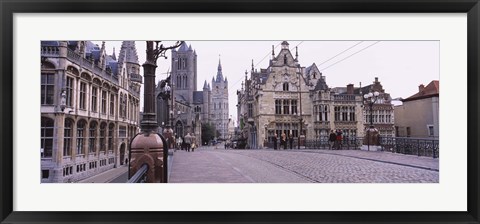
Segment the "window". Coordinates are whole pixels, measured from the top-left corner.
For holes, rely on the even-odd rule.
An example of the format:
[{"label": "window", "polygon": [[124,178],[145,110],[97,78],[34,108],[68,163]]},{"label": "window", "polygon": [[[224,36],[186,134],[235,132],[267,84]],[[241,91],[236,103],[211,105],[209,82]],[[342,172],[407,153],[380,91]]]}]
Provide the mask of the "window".
[{"label": "window", "polygon": [[434,132],[434,126],[432,125],[427,125],[428,131],[428,135],[431,137],[433,137],[435,133]]},{"label": "window", "polygon": [[291,112],[292,114],[296,114],[297,112],[297,100],[292,100],[291,103]]},{"label": "window", "polygon": [[289,107],[290,107],[289,104],[289,100],[283,100],[283,111],[284,109],[283,113],[285,114],[289,114],[289,110],[290,112]]},{"label": "window", "polygon": [[281,114],[281,100],[275,100],[275,114]]},{"label": "window", "polygon": [[81,82],[80,84],[80,88],[79,105],[80,109],[86,109],[85,103],[86,95],[86,83]]},{"label": "window", "polygon": [[97,89],[96,87],[92,87],[92,96],[91,109],[93,112],[97,112]]},{"label": "window", "polygon": [[253,107],[252,103],[249,103],[248,106],[248,117],[253,117]]},{"label": "window", "polygon": [[348,120],[347,117],[348,116],[347,107],[341,107],[342,115],[342,121],[346,121]]},{"label": "window", "polygon": [[335,115],[335,121],[340,121],[340,107],[334,107]]},{"label": "window", "polygon": [[349,116],[350,120],[351,121],[355,121],[355,107],[350,107],[350,118]]},{"label": "window", "polygon": [[49,170],[42,170],[42,179],[48,179],[49,177]]},{"label": "window", "polygon": [[41,104],[44,105],[53,105],[54,101],[54,74],[52,73],[42,73],[41,76]]},{"label": "window", "polygon": [[72,107],[73,105],[73,78],[69,77],[67,77],[66,84],[66,106]]},{"label": "window", "polygon": [[71,155],[72,149],[71,151],[72,144],[71,146],[72,138],[72,129],[73,123],[70,119],[66,119],[65,121],[64,134],[63,153],[63,156],[71,156]]},{"label": "window", "polygon": [[406,127],[406,133],[407,131],[406,135],[407,133],[407,137],[410,137],[411,133],[410,127]]},{"label": "window", "polygon": [[53,140],[54,130],[54,120],[49,118],[42,117],[41,120],[41,157],[44,158],[48,158],[52,157]]},{"label": "window", "polygon": [[97,126],[96,122],[92,122],[90,125],[89,132],[89,153],[95,153],[96,151],[96,130]]},{"label": "window", "polygon": [[84,120],[80,120],[77,125],[77,152],[76,150],[77,155],[79,154],[83,154],[83,150],[85,134],[85,126],[86,122]]},{"label": "window", "polygon": [[120,126],[119,129],[119,137],[121,138],[125,138],[126,136],[126,127],[124,126]]},{"label": "window", "polygon": [[283,83],[283,91],[289,91],[289,84],[287,83]]},{"label": "window", "polygon": [[110,94],[110,115],[114,116],[115,114],[115,96],[114,94]]},{"label": "window", "polygon": [[105,151],[106,149],[106,128],[107,124],[106,123],[102,123],[100,126],[100,151]]},{"label": "window", "polygon": [[113,151],[113,141],[114,129],[114,125],[112,124],[110,124],[108,132],[108,149],[109,151]]},{"label": "window", "polygon": [[102,91],[101,108],[101,112],[104,114],[108,113],[107,112],[107,108],[106,104],[107,102],[107,93],[106,91]]}]

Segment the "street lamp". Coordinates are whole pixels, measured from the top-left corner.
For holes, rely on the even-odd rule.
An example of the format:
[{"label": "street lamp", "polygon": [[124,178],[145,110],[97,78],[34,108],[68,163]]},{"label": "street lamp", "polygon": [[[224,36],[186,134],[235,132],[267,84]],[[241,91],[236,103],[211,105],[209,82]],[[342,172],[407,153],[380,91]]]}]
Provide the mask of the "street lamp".
[{"label": "street lamp", "polygon": [[373,106],[378,99],[379,93],[380,92],[374,91],[376,92],[371,92],[364,95],[364,103],[368,105],[369,106],[370,114],[370,126],[368,130],[367,131],[367,145],[368,149],[367,149],[369,152],[370,140],[370,132],[373,131],[374,131],[373,120]]}]

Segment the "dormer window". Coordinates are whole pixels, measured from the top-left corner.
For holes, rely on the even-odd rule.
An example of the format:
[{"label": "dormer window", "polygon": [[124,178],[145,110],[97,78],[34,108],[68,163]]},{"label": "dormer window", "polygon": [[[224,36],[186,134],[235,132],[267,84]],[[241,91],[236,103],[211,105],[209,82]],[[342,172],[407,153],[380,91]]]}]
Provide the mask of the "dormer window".
[{"label": "dormer window", "polygon": [[316,79],[316,72],[313,72],[313,78]]}]

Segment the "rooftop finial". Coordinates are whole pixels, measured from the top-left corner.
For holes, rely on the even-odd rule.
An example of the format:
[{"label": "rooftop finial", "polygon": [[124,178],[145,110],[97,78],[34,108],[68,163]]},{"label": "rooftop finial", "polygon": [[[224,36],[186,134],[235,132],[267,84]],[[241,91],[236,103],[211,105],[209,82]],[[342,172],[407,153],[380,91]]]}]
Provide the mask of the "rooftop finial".
[{"label": "rooftop finial", "polygon": [[297,62],[298,58],[298,46],[294,47],[296,48],[296,52],[295,56],[297,57],[295,59]]},{"label": "rooftop finial", "polygon": [[272,45],[272,57],[275,57],[274,49],[274,45]]},{"label": "rooftop finial", "polygon": [[251,67],[252,73],[254,70],[254,60],[252,58],[252,62]]}]

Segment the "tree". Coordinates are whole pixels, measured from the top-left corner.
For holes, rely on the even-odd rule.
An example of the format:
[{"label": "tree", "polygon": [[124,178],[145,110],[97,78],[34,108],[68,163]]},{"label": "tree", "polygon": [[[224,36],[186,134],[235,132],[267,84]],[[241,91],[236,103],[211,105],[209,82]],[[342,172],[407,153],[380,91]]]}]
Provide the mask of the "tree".
[{"label": "tree", "polygon": [[210,142],[209,141],[214,139],[215,134],[216,130],[214,126],[209,123],[204,123],[206,124],[202,124],[202,137],[201,135],[202,143],[208,142],[206,143]]}]

